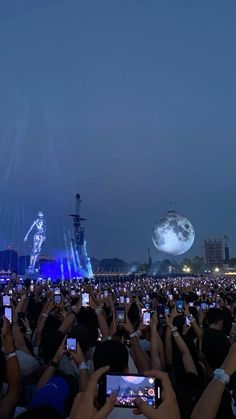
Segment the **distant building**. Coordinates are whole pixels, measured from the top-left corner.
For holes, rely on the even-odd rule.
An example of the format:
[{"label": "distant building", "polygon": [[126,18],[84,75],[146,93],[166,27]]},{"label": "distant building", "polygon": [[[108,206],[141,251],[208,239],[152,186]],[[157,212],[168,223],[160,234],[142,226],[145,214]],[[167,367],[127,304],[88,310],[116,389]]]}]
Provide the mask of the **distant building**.
[{"label": "distant building", "polygon": [[223,267],[223,246],[222,239],[209,239],[204,241],[205,256],[205,260],[206,264],[209,268],[215,267],[219,267],[219,268]]}]

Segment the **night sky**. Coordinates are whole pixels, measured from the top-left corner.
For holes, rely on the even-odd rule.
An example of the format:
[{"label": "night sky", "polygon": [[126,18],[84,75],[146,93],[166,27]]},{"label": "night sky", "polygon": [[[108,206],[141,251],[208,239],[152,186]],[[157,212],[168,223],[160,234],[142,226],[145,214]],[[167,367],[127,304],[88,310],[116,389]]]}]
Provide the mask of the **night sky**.
[{"label": "night sky", "polygon": [[47,242],[44,251],[49,254],[64,247],[64,235],[70,226],[69,214],[74,210],[74,194],[79,191],[83,200],[83,213],[88,219],[86,229],[89,255],[100,258],[117,256],[129,261],[145,259],[149,245],[154,259],[159,257],[151,242],[152,226],[156,219],[173,208],[190,219],[196,229],[196,241],[188,256],[202,253],[202,242],[204,238],[228,235],[230,239],[231,254],[236,255],[236,195],[235,191],[236,149],[236,4],[235,0],[177,0],[0,0],[0,246],[10,244],[24,253],[30,249],[23,243],[23,238],[37,211],[44,210],[47,221]]}]

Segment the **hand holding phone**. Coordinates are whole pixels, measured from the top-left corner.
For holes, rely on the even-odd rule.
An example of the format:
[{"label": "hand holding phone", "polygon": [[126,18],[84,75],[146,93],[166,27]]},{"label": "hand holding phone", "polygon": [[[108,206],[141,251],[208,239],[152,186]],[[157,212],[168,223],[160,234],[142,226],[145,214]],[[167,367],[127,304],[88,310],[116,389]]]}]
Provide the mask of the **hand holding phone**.
[{"label": "hand holding phone", "polygon": [[107,374],[101,378],[99,385],[99,398],[102,404],[104,405],[106,401],[113,392],[117,395],[115,407],[131,408],[135,408],[135,399],[139,399],[147,403],[151,408],[155,408],[160,404],[161,394],[161,381],[153,377],[148,377],[140,375],[112,374]]}]

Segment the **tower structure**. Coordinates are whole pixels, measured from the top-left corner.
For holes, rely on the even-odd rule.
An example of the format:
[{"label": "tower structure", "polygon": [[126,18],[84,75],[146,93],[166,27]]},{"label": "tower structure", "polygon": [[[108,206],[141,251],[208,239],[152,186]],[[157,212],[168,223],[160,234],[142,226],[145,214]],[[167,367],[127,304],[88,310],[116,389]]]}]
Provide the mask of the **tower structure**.
[{"label": "tower structure", "polygon": [[208,239],[204,241],[205,253],[205,261],[208,267],[213,268],[213,267],[217,267],[221,268],[223,265],[223,252],[222,239],[220,238],[218,239]]},{"label": "tower structure", "polygon": [[81,205],[82,201],[79,193],[77,193],[75,199],[75,213],[70,215],[73,219],[74,233],[74,237],[71,244],[73,261],[74,262],[75,272],[82,276],[85,276],[90,278],[93,276],[91,264],[90,259],[87,254],[87,244],[85,240],[85,236],[84,234],[85,230],[85,226],[84,224],[86,220],[85,218],[81,217]]}]

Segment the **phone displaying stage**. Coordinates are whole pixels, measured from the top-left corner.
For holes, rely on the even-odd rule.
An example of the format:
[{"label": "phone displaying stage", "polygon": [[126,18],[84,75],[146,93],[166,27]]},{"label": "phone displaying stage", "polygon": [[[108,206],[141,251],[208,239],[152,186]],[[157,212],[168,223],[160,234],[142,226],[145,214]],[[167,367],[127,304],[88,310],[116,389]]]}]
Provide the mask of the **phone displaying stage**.
[{"label": "phone displaying stage", "polygon": [[54,294],[54,303],[58,305],[61,304],[62,300],[62,298],[60,294],[56,294],[55,296]]},{"label": "phone displaying stage", "polygon": [[184,308],[184,300],[177,300],[176,303],[176,308],[177,312],[182,312]]},{"label": "phone displaying stage", "polygon": [[137,398],[140,398],[144,401],[151,407],[156,407],[159,405],[161,397],[161,386],[160,381],[152,377],[147,377],[139,375],[126,375],[122,374],[118,375],[113,374],[109,374],[104,377],[104,383],[102,384],[103,388],[99,394],[103,393],[103,403],[108,399],[111,393],[116,393],[117,397],[115,406],[118,407],[130,408],[134,408],[135,404],[134,400]]},{"label": "phone displaying stage", "polygon": [[116,321],[117,323],[121,323],[125,322],[125,310],[121,307],[117,307],[116,309],[115,307],[115,311]]},{"label": "phone displaying stage", "polygon": [[82,306],[84,307],[88,307],[89,305],[89,293],[82,293]]},{"label": "phone displaying stage", "polygon": [[11,304],[11,296],[9,295],[3,295],[3,305],[6,306],[10,306]]},{"label": "phone displaying stage", "polygon": [[124,296],[120,296],[120,304],[124,304],[125,299]]},{"label": "phone displaying stage", "polygon": [[146,326],[150,324],[151,315],[150,312],[146,311],[144,311],[143,314],[143,324],[146,325]]},{"label": "phone displaying stage", "polygon": [[208,306],[206,302],[201,302],[200,305],[202,311],[206,311],[208,307]]},{"label": "phone displaying stage", "polygon": [[67,338],[66,342],[66,346],[68,351],[70,350],[71,351],[76,351],[77,347],[77,343],[75,338]]},{"label": "phone displaying stage", "polygon": [[8,319],[10,323],[12,323],[12,319],[13,317],[12,312],[12,308],[10,307],[4,307],[4,316]]}]

